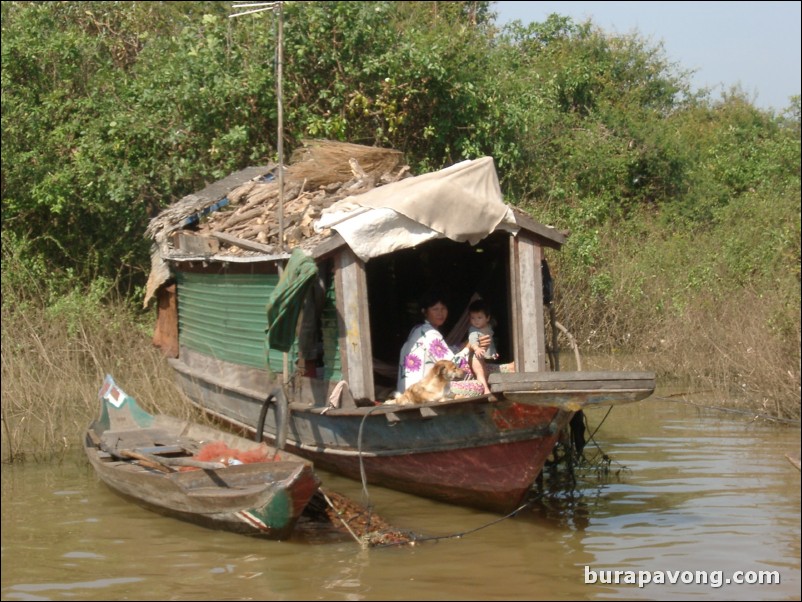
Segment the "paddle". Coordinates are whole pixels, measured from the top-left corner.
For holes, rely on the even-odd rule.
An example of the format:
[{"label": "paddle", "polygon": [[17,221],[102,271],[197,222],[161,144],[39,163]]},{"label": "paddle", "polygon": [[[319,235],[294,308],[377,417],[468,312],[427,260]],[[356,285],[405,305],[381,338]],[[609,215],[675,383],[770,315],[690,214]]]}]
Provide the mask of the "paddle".
[{"label": "paddle", "polygon": [[150,458],[143,454],[141,454],[128,450],[120,450],[112,451],[103,449],[112,455],[119,458],[137,460],[140,465],[167,473],[171,473],[177,470],[156,460],[156,458]]},{"label": "paddle", "polygon": [[103,450],[114,455],[125,458],[135,459],[142,463],[154,464],[153,468],[164,469],[168,469],[164,472],[174,472],[176,466],[192,467],[204,469],[215,469],[226,468],[225,464],[218,462],[212,462],[200,461],[193,458],[181,457],[164,457],[152,454],[130,450],[113,450],[115,451]]}]

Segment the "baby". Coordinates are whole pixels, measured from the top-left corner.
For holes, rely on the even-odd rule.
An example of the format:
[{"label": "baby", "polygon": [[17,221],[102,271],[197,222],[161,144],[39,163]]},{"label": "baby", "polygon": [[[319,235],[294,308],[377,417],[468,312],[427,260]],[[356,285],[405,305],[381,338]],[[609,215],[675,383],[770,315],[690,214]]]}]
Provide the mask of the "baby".
[{"label": "baby", "polygon": [[495,360],[499,357],[493,337],[494,333],[492,325],[492,318],[487,305],[482,299],[477,299],[469,305],[468,311],[470,320],[469,335],[469,343],[473,345],[478,345],[479,337],[486,334],[492,338],[489,346],[483,353],[479,352],[478,355],[486,360]]}]

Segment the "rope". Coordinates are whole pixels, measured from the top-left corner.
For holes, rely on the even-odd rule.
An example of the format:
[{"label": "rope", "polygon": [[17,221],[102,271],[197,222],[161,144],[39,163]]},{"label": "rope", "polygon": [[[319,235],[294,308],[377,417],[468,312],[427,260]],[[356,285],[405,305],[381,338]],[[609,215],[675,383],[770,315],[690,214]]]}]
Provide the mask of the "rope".
[{"label": "rope", "polygon": [[[375,406],[368,411],[362,418],[358,432],[358,454],[360,471],[360,475],[362,486],[363,503],[366,507],[368,512],[367,531],[370,532],[370,525],[372,514],[372,505],[370,502],[370,497],[367,486],[367,479],[364,465],[362,448],[363,432],[363,428],[366,420],[373,412],[382,406]],[[360,540],[349,527],[348,529],[357,541],[363,547],[367,547],[367,542]],[[345,521],[339,516],[339,513],[328,498],[326,497],[327,502],[337,513],[344,525]],[[387,545],[397,545],[395,544],[384,544]]]},{"label": "rope", "polygon": [[506,515],[491,521],[480,526],[466,531],[446,535],[427,537],[420,537],[413,540],[416,542],[434,541],[448,539],[458,539],[474,533],[516,516],[519,512],[531,506],[533,502],[542,497],[542,493],[529,499],[514,510]]},{"label": "rope", "polygon": [[368,411],[363,417],[360,423],[358,434],[358,452],[359,462],[364,504],[370,509],[371,507],[368,489],[367,488],[367,483],[366,474],[363,461],[362,444],[363,428],[366,420],[373,412],[382,406],[375,406]]},{"label": "rope", "polygon": [[[609,416],[614,406],[610,406],[601,421],[587,438],[587,442],[593,442],[601,457],[602,461],[609,463],[613,462],[614,460],[603,451],[601,447],[595,439],[595,435],[607,419]],[[595,461],[588,460],[584,453],[580,455],[591,467],[595,465]],[[617,461],[614,463],[623,470],[629,470],[626,466]],[[584,419],[585,424],[589,429],[589,423],[586,415],[585,414]]]}]

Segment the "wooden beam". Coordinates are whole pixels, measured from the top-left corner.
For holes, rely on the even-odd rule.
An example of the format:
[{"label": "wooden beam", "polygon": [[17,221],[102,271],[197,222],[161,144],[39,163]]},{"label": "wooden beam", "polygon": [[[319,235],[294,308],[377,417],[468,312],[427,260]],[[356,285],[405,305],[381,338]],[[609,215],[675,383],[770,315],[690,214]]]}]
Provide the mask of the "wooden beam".
[{"label": "wooden beam", "polygon": [[375,400],[373,376],[372,349],[367,301],[367,286],[365,264],[347,247],[335,256],[335,288],[338,319],[339,343],[343,377],[355,399]]},{"label": "wooden beam", "polygon": [[519,226],[537,237],[539,244],[560,250],[558,249],[566,242],[566,237],[564,233],[552,227],[541,224],[533,219],[524,212],[516,207],[512,207],[515,219]]},{"label": "wooden beam", "polygon": [[514,339],[516,370],[520,372],[542,371],[546,369],[545,335],[543,307],[541,261],[543,257],[542,247],[534,241],[533,236],[521,231],[512,241],[513,249],[512,256],[513,262],[511,279],[514,283],[515,300],[517,301],[513,317],[516,331]]},{"label": "wooden beam", "polygon": [[321,258],[345,245],[345,241],[339,233],[333,232],[331,236],[318,245],[312,252],[312,257],[316,260]]},{"label": "wooden beam", "polygon": [[210,239],[206,236],[202,236],[182,231],[178,231],[173,234],[173,244],[176,249],[180,250],[181,253],[186,255],[209,256],[213,255],[219,251],[219,244],[217,240]]},{"label": "wooden beam", "polygon": [[264,245],[257,242],[243,239],[221,232],[213,232],[215,231],[209,233],[209,235],[221,241],[247,250],[264,253],[270,255],[276,253],[276,254],[280,253],[280,250],[268,245]]}]

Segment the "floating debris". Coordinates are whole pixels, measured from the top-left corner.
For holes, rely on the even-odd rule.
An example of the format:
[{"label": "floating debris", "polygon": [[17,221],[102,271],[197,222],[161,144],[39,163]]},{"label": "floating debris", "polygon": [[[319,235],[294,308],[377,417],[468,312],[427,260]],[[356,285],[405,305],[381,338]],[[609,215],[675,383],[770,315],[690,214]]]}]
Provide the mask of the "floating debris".
[{"label": "floating debris", "polygon": [[339,533],[346,533],[364,548],[381,546],[402,545],[412,545],[419,539],[415,534],[395,528],[369,508],[339,493],[322,488],[312,497],[304,512],[304,516],[314,524],[326,523]]}]

